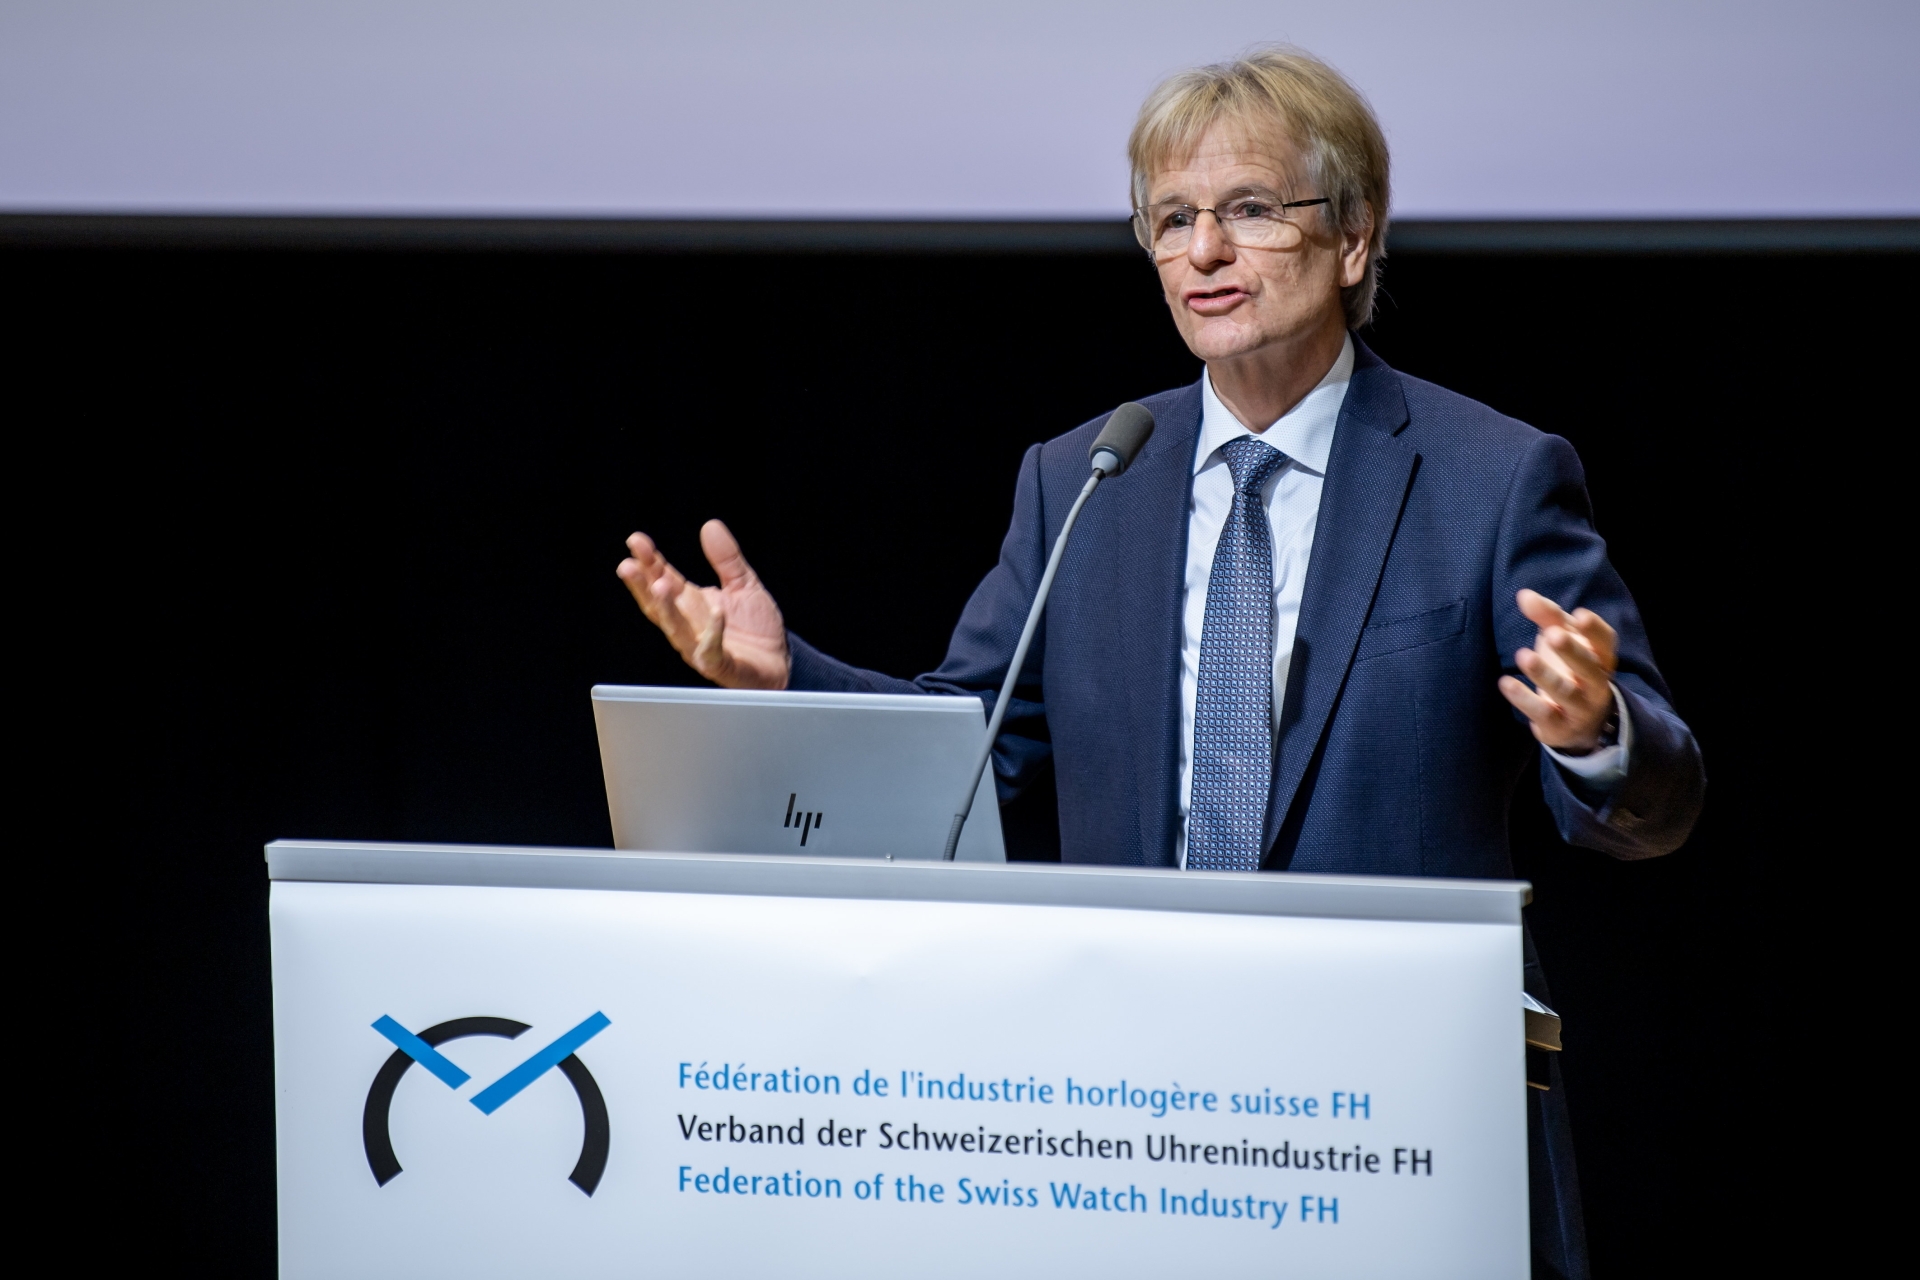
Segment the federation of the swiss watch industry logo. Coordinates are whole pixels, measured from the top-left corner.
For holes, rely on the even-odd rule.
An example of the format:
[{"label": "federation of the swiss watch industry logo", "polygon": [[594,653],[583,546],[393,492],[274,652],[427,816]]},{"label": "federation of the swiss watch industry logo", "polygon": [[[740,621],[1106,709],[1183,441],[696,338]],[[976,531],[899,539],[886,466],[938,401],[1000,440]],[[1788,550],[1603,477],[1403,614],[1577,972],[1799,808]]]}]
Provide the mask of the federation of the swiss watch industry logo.
[{"label": "federation of the swiss watch industry logo", "polygon": [[[390,1141],[389,1114],[394,1092],[407,1071],[416,1064],[454,1090],[463,1087],[472,1077],[439,1051],[441,1045],[467,1037],[490,1036],[513,1040],[530,1029],[529,1024],[494,1016],[451,1019],[414,1033],[384,1014],[371,1027],[397,1047],[376,1075],[367,1095],[363,1116],[363,1143],[368,1164],[378,1184],[384,1186],[403,1171]],[[558,1068],[571,1084],[581,1105],[584,1133],[581,1152],[569,1180],[591,1197],[604,1174],[610,1144],[609,1116],[604,1098],[593,1076],[576,1052],[611,1022],[604,1013],[596,1012],[468,1099],[482,1114],[491,1115],[551,1069]]]}]

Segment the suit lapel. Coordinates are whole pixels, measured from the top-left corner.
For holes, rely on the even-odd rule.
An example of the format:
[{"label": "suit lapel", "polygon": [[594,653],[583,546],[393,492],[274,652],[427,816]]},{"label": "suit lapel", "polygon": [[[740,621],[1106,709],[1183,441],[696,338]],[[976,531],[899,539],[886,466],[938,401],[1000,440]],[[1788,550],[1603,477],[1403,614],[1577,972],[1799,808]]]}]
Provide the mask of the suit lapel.
[{"label": "suit lapel", "polygon": [[1125,474],[1110,483],[1126,492],[1111,494],[1117,527],[1116,543],[1109,558],[1113,570],[1111,589],[1125,684],[1113,692],[1127,704],[1139,821],[1140,858],[1146,865],[1171,866],[1177,806],[1180,693],[1181,616],[1193,455],[1199,433],[1201,396],[1197,383],[1156,404],[1156,430],[1148,445]]},{"label": "suit lapel", "polygon": [[1356,340],[1356,368],[1337,424],[1303,593],[1292,664],[1282,710],[1263,846],[1271,852],[1336,705],[1374,600],[1419,455],[1397,436],[1409,417],[1397,375]]}]

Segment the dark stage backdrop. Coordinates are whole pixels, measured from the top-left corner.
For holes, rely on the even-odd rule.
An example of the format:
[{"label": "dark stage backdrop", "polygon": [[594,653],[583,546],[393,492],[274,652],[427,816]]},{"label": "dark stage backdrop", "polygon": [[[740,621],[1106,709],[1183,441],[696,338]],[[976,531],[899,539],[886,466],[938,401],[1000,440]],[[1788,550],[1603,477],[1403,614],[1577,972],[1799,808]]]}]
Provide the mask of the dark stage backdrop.
[{"label": "dark stage backdrop", "polygon": [[[277,836],[606,846],[610,840],[587,692],[592,682],[681,683],[690,678],[612,575],[628,531],[645,528],[691,568],[701,520],[726,517],[801,634],[846,659],[906,675],[937,664],[956,612],[996,555],[1022,450],[1113,405],[1196,377],[1142,262],[1131,256],[670,255],[14,248],[0,255],[11,310],[7,387],[21,580],[52,584],[24,627],[56,651],[27,684],[60,726],[36,744],[24,806],[59,823],[26,925],[43,929],[33,972],[79,980],[93,1040],[65,1077],[93,1135],[72,1172],[115,1206],[84,1249],[103,1263],[180,1259],[198,1274],[270,1275],[274,1265],[273,1097],[263,843]],[[1556,842],[1535,793],[1515,802],[1519,869],[1538,886],[1532,919],[1567,1030],[1565,1068],[1599,1276],[1717,1272],[1769,1239],[1757,1124],[1773,1088],[1774,907],[1798,839],[1782,743],[1814,721],[1779,683],[1803,611],[1763,628],[1768,603],[1818,582],[1809,526],[1841,519],[1842,499],[1803,463],[1807,444],[1898,420],[1875,370],[1889,360],[1916,259],[1851,256],[1419,256],[1390,262],[1383,316],[1368,339],[1392,362],[1573,440],[1587,463],[1601,530],[1642,604],[1680,708],[1703,740],[1712,786],[1699,834],[1672,858],[1630,866]]]}]

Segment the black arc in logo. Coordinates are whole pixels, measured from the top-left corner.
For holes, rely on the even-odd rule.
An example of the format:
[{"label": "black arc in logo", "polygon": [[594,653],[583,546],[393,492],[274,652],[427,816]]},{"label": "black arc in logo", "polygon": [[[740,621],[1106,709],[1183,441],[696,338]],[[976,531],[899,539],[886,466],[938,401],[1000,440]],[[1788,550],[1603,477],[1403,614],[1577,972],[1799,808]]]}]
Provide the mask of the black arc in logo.
[{"label": "black arc in logo", "polygon": [[[556,1065],[575,1089],[582,1109],[584,1136],[580,1156],[568,1179],[587,1195],[592,1196],[605,1171],[610,1145],[610,1122],[605,1100],[593,1076],[577,1056],[570,1054]],[[382,1187],[403,1171],[391,1144],[389,1116],[393,1095],[404,1074],[416,1063],[408,1053],[396,1049],[381,1067],[369,1089],[363,1113],[363,1144],[369,1167]],[[477,1036],[491,1036],[513,1040],[529,1029],[529,1024],[503,1018],[472,1017],[448,1020],[417,1033],[419,1039],[434,1048],[453,1040]]]}]

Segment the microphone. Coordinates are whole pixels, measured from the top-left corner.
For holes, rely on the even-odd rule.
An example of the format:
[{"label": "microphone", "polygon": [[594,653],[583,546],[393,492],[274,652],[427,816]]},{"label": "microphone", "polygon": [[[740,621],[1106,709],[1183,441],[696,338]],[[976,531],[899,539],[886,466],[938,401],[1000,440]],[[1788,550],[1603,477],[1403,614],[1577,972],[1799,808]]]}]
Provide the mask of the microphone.
[{"label": "microphone", "polygon": [[1152,434],[1156,423],[1150,410],[1136,402],[1127,402],[1112,413],[1088,452],[1092,471],[1068,513],[1052,549],[1012,659],[1004,684],[987,726],[984,743],[951,824],[943,856],[945,861],[954,861],[961,835],[1039,622],[1071,532],[1081,510],[1101,480],[1124,473]]}]

